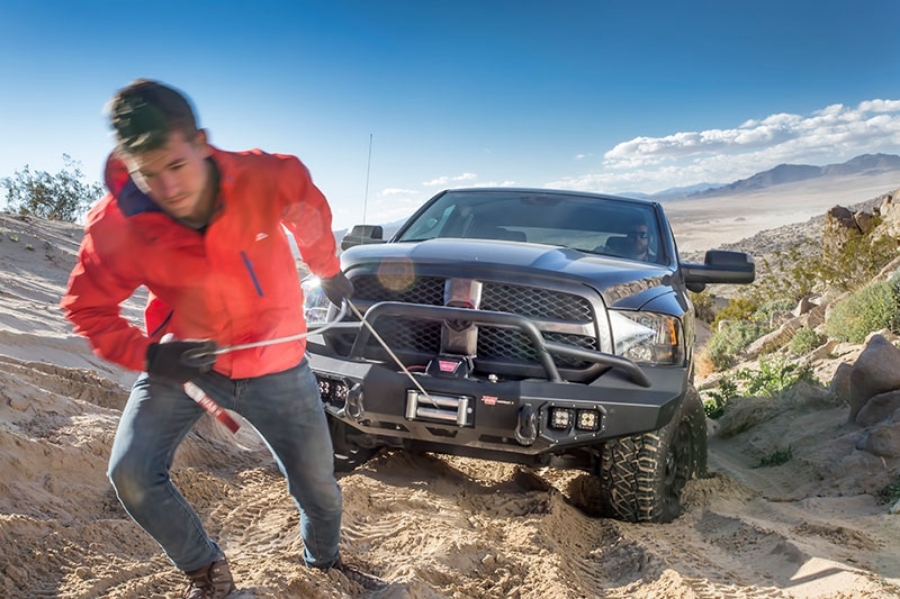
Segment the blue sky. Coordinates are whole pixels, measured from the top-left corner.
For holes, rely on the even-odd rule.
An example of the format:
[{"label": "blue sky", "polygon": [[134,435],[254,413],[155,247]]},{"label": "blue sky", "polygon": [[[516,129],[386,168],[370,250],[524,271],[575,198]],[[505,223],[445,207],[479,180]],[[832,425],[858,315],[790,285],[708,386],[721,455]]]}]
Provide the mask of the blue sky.
[{"label": "blue sky", "polygon": [[88,178],[98,181],[112,142],[102,110],[110,95],[136,77],[157,78],[190,94],[215,146],[232,150],[254,148],[299,155],[331,202],[337,228],[363,222],[389,222],[405,216],[437,191],[449,187],[491,185],[547,186],[607,192],[653,191],[705,182],[730,182],[784,162],[815,164],[838,163],[862,153],[900,153],[900,47],[893,32],[900,21],[898,0],[753,0],[745,2],[714,0],[609,0],[303,1],[129,2],[0,0],[0,178],[24,167],[57,172],[65,153],[80,162]]}]

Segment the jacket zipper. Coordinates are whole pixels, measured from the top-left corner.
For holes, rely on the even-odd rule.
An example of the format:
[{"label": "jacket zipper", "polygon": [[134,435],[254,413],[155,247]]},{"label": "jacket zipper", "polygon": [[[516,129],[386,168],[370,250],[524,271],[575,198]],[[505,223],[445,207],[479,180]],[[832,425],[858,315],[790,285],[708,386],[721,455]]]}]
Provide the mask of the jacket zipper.
[{"label": "jacket zipper", "polygon": [[263,298],[264,295],[261,286],[253,268],[252,262],[244,251],[241,251],[240,254],[243,260],[244,264],[248,271],[255,287],[258,295]]}]

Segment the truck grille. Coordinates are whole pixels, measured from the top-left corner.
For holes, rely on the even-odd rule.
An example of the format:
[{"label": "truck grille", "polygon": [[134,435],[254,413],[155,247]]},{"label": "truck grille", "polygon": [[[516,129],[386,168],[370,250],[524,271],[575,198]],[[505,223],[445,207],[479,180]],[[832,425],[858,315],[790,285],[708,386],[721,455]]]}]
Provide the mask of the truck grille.
[{"label": "truck grille", "polygon": [[[573,294],[540,288],[484,281],[481,309],[518,314],[537,320],[583,324],[593,322],[593,307],[586,298]],[[382,301],[395,301],[431,305],[443,305],[445,279],[440,277],[416,277],[411,280],[401,276],[367,274],[353,277],[354,299],[364,305],[370,305]],[[404,318],[377,320],[375,328],[395,353],[438,354],[441,347],[441,323]],[[476,361],[482,361],[523,365],[539,364],[539,358],[527,337],[519,330],[482,326],[478,333]],[[597,339],[592,336],[543,331],[544,339],[592,350],[599,350]],[[588,367],[590,363],[574,358],[556,356],[555,360],[559,368],[578,369]],[[377,343],[373,338],[370,342],[373,346]]]}]

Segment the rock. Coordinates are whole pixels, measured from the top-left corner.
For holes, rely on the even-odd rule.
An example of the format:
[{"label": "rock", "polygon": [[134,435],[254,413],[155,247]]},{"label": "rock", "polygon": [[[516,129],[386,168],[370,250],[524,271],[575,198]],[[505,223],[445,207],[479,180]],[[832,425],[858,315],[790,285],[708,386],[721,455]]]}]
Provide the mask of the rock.
[{"label": "rock", "polygon": [[857,444],[856,448],[871,454],[885,458],[896,458],[900,457],[900,423],[883,423],[875,426],[867,430],[861,437]]},{"label": "rock", "polygon": [[746,350],[746,354],[749,358],[753,359],[762,354],[767,353],[786,344],[797,330],[805,325],[806,319],[805,315],[790,319],[774,331],[763,336],[751,343]]},{"label": "rock", "polygon": [[857,211],[853,216],[855,222],[860,231],[864,234],[869,234],[875,227],[875,223],[873,215],[864,211]]},{"label": "rock", "polygon": [[900,349],[896,348],[883,335],[874,335],[867,344],[853,366],[850,378],[850,394],[849,398],[850,408],[849,421],[854,422],[858,413],[867,401],[875,395],[900,388]]},{"label": "rock", "polygon": [[828,389],[829,393],[838,400],[848,403],[850,402],[850,391],[851,387],[850,378],[853,367],[848,363],[840,363],[837,368]]},{"label": "rock", "polygon": [[826,228],[833,227],[838,227],[848,229],[858,229],[854,215],[848,208],[838,205],[830,208],[826,214]]},{"label": "rock", "polygon": [[805,314],[811,310],[814,304],[810,301],[810,297],[808,295],[804,295],[800,300],[798,304],[792,312],[793,316],[797,317]]},{"label": "rock", "polygon": [[814,329],[824,324],[826,311],[828,306],[825,304],[821,305],[815,305],[806,313],[808,327]]},{"label": "rock", "polygon": [[868,400],[858,413],[855,420],[858,425],[866,427],[872,426],[887,419],[900,408],[900,390],[894,390],[876,395]]},{"label": "rock", "polygon": [[825,343],[804,356],[805,361],[810,362],[815,362],[825,360],[830,358],[832,354],[832,350],[838,343],[834,340],[827,340]]}]

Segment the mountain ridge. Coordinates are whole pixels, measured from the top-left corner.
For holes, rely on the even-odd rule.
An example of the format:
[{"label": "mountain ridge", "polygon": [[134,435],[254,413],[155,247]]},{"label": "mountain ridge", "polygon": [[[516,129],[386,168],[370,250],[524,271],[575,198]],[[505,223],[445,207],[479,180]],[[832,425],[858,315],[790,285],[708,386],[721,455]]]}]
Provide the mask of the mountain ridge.
[{"label": "mountain ridge", "polygon": [[[801,164],[782,163],[768,170],[759,172],[749,177],[721,186],[686,194],[677,199],[694,199],[759,190],[778,185],[803,181],[817,178],[856,175],[865,175],[900,170],[900,156],[891,154],[862,154],[841,163],[820,166]],[[655,199],[658,194],[652,194],[650,197]]]}]

